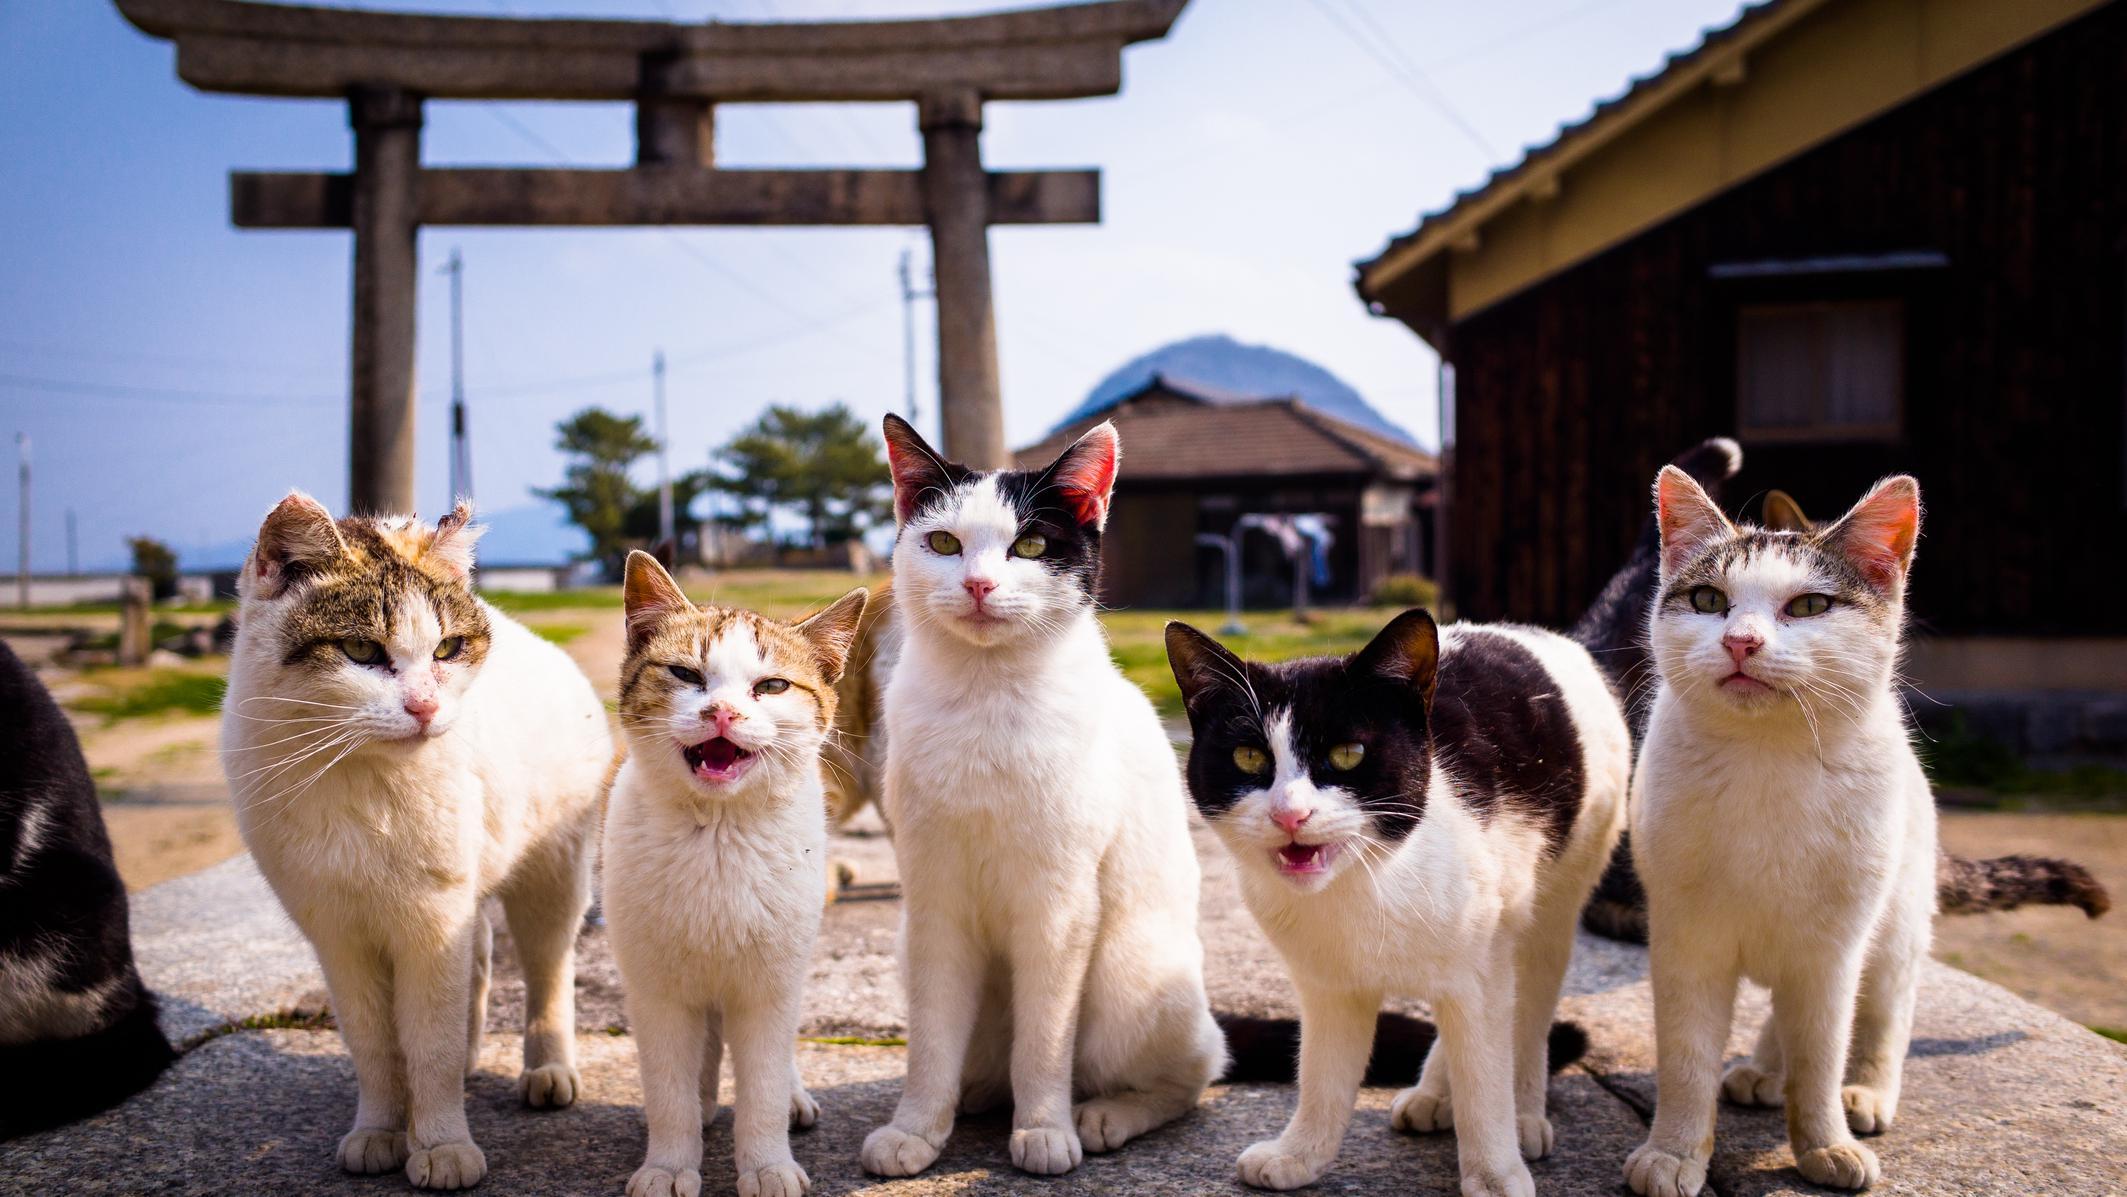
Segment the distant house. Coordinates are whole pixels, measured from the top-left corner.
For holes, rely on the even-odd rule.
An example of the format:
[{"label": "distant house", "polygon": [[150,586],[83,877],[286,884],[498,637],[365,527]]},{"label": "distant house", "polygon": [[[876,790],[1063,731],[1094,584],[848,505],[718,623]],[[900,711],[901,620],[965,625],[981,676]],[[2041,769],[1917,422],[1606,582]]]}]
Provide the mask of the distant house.
[{"label": "distant house", "polygon": [[[1910,670],[1931,691],[2118,691],[2127,687],[2127,604],[2109,600],[2127,579],[2127,3],[2060,0],[1767,0],[1392,243],[1358,268],[1357,290],[1376,312],[1402,320],[1442,355],[1446,587],[1462,615],[1562,623],[1582,610],[1632,543],[1656,468],[1675,451],[1713,433],[1734,434],[1746,447],[1736,502],[1774,486],[1793,492],[1813,516],[1836,516],[1878,476],[1904,470],[1919,476],[1929,508],[1910,603],[1920,633]],[[2060,746],[2083,735],[2072,718],[2049,733]]]},{"label": "distant house", "polygon": [[[1231,535],[1243,515],[1323,515],[1332,538],[1326,554],[1327,580],[1311,596],[1326,603],[1361,598],[1384,575],[1429,570],[1435,458],[1411,445],[1323,412],[1294,397],[1240,395],[1161,373],[1111,405],[1079,416],[1015,455],[1022,466],[1043,465],[1104,418],[1115,422],[1123,444],[1122,464],[1103,548],[1102,600],[1113,605],[1144,607],[1218,606],[1224,601],[1224,567],[1218,550],[1197,545],[1197,534]],[[1288,605],[1293,593],[1293,565],[1273,533],[1246,531],[1241,541],[1245,598],[1252,605]]]}]

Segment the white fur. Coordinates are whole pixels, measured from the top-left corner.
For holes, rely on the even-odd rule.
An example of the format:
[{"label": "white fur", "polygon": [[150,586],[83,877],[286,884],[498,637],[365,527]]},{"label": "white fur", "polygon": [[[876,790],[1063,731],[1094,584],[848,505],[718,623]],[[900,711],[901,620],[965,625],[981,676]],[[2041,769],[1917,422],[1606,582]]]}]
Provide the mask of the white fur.
[{"label": "white fur", "polygon": [[[1545,860],[1543,831],[1508,807],[1485,824],[1459,799],[1457,778],[1436,767],[1415,830],[1397,846],[1372,839],[1367,813],[1341,789],[1316,785],[1291,745],[1289,712],[1265,713],[1274,772],[1267,787],[1245,795],[1211,824],[1238,863],[1244,901],[1279,951],[1300,995],[1302,1034],[1298,1105],[1281,1135],[1251,1147],[1239,1158],[1240,1179],[1259,1188],[1290,1189],[1318,1181],[1333,1161],[1348,1125],[1373,1044],[1376,1015],[1386,994],[1419,996],[1432,1004],[1441,1034],[1416,1085],[1397,1094],[1390,1115],[1397,1130],[1457,1129],[1462,1192],[1470,1197],[1534,1193],[1524,1160],[1547,1155],[1554,1138],[1546,1113],[1547,1041],[1578,915],[1623,829],[1630,739],[1615,700],[1584,650],[1561,637],[1533,629],[1488,625],[1535,653],[1553,679],[1579,733],[1585,771],[1580,811],[1558,856]],[[1273,854],[1293,838],[1269,817],[1285,804],[1311,809],[1306,842],[1336,844],[1322,877],[1293,878],[1279,872]],[[1449,654],[1464,630],[1454,624],[1442,630],[1441,653]]]},{"label": "white fur", "polygon": [[[1897,631],[1850,607],[1800,619],[1783,610],[1797,594],[1833,591],[1835,579],[1813,575],[1808,555],[1778,551],[1730,569],[1721,584],[1732,605],[1724,615],[1657,608],[1651,624],[1660,678],[1637,778],[1631,845],[1648,894],[1660,1097],[1650,1136],[1625,1167],[1635,1193],[1685,1197],[1701,1191],[1712,1146],[1717,1093],[1751,1104],[1787,1104],[1791,1145],[1802,1174],[1815,1183],[1857,1189],[1878,1178],[1877,1161],[1853,1136],[1887,1129],[1896,1115],[1919,966],[1928,953],[1935,902],[1936,823],[1933,802],[1891,687]],[[1739,976],[1770,987],[1774,1010],[1751,1060],[1720,1075]],[[1765,640],[1749,671],[1772,690],[1737,693],[1721,685],[1735,667],[1720,638],[1739,629]]]},{"label": "white fur", "polygon": [[[905,897],[905,975],[910,1007],[909,1075],[893,1120],[866,1139],[861,1161],[875,1175],[906,1176],[928,1167],[950,1134],[956,1110],[1013,1104],[1012,1161],[1029,1173],[1059,1174],[1189,1110],[1225,1063],[1224,1037],[1208,1015],[1196,922],[1200,874],[1191,844],[1174,752],[1149,701],[1115,669],[1090,605],[1073,580],[1006,552],[1021,530],[990,478],[981,477],[903,527],[895,554],[895,592],[906,638],[886,695],[887,805]],[[1002,621],[975,627],[964,619],[972,604],[961,582],[972,575],[999,583],[985,603]],[[946,557],[925,547],[925,534],[942,528],[959,537],[963,551]]]},{"label": "white fur", "polygon": [[[340,1143],[339,1160],[349,1170],[372,1173],[403,1166],[417,1186],[454,1189],[479,1182],[487,1165],[466,1124],[462,1087],[483,1027],[490,932],[480,906],[489,895],[500,898],[527,975],[524,1098],[535,1106],[571,1104],[576,1089],[572,949],[589,896],[592,833],[611,744],[604,709],[578,668],[558,649],[490,607],[491,646],[479,669],[431,660],[442,632],[425,599],[407,600],[387,650],[401,671],[391,676],[350,663],[322,680],[283,666],[282,625],[294,598],[258,585],[249,564],[222,725],[224,757],[242,834],[277,897],[318,952],[340,1028],[355,1062],[360,1093],[354,1128]],[[441,704],[424,735],[402,705],[414,688]]]},{"label": "white fur", "polygon": [[[817,760],[822,740],[811,700],[795,689],[756,697],[755,682],[781,674],[744,623],[732,620],[695,655],[704,686],[672,704],[665,721],[629,727],[630,754],[614,783],[603,840],[603,904],[638,1049],[649,1133],[646,1159],[627,1185],[630,1197],[693,1197],[701,1191],[702,1127],[715,1118],[721,1057],[727,1039],[732,1049],[736,1090],[734,1133],[741,1197],[798,1197],[812,1186],[789,1150],[788,1127],[813,1125],[819,1110],[797,1076],[792,1050],[801,1015],[802,990],[825,899],[825,813]],[[726,735],[758,756],[746,773],[729,783],[713,784],[694,777],[679,749],[715,735],[704,714],[717,702],[742,714]]]}]

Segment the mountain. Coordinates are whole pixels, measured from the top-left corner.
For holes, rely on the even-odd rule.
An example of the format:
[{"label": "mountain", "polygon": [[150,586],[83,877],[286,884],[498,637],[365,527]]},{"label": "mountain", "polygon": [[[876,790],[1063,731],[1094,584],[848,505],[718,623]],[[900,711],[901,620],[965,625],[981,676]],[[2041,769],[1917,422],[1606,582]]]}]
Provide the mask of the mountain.
[{"label": "mountain", "polygon": [[1296,396],[1317,409],[1407,443],[1415,443],[1409,432],[1386,419],[1348,384],[1323,367],[1291,353],[1267,346],[1243,344],[1224,334],[1208,334],[1174,342],[1137,357],[1105,377],[1073,411],[1056,425],[1060,428],[1103,410],[1144,386],[1157,373],[1251,396]]}]

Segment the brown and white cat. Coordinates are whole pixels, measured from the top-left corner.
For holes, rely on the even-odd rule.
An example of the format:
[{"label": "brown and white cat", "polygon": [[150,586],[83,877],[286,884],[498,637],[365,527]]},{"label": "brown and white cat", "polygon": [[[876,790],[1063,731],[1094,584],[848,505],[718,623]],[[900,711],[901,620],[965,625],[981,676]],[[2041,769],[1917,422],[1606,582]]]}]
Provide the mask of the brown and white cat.
[{"label": "brown and white cat", "polygon": [[723,1045],[731,1045],[736,1084],[734,1135],[740,1197],[799,1197],[811,1183],[790,1152],[787,1127],[813,1125],[819,1108],[801,1084],[792,1055],[804,982],[822,914],[827,829],[819,757],[837,712],[836,686],[867,600],[860,588],[808,619],[788,624],[742,610],[695,606],[651,555],[634,552],[626,571],[627,656],[621,673],[620,712],[630,750],[613,783],[603,842],[603,906],[639,1052],[649,1137],[645,1161],[627,1184],[630,1197],[695,1197],[701,1190],[702,1126],[714,1118]]},{"label": "brown and white cat", "polygon": [[463,1088],[484,1028],[491,937],[482,902],[499,896],[527,979],[522,1098],[531,1107],[567,1107],[576,1097],[573,946],[588,902],[599,795],[612,750],[604,709],[584,676],[562,651],[482,601],[470,588],[476,530],[464,502],[432,528],[407,517],[334,519],[315,499],[293,492],[268,515],[239,579],[238,630],[221,724],[224,761],[243,837],[276,895],[319,955],[340,1030],[353,1057],[360,1094],[353,1129],[339,1142],[338,1161],[350,1172],[400,1169],[420,1188],[457,1189],[479,1183],[487,1165],[466,1124]]}]

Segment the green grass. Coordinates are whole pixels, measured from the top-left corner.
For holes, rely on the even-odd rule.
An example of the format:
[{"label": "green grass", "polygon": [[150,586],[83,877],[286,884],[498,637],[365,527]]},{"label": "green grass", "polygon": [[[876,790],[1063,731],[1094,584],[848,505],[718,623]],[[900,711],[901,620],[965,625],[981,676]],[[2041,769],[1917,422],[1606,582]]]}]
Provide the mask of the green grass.
[{"label": "green grass", "polygon": [[178,669],[154,669],[119,678],[106,674],[97,678],[102,692],[74,700],[75,710],[103,716],[107,724],[172,712],[209,716],[219,711],[226,684],[223,676]]},{"label": "green grass", "polygon": [[588,625],[577,623],[542,623],[527,625],[534,633],[556,645],[565,645],[589,631]]},{"label": "green grass", "polygon": [[2127,771],[2110,764],[2088,763],[2057,769],[2034,768],[2017,751],[1972,729],[1961,714],[1953,718],[1949,727],[1921,738],[1916,746],[1932,782],[1937,786],[1984,790],[2000,796],[2002,809],[2066,809],[2117,810],[2127,803]]},{"label": "green grass", "polygon": [[1101,619],[1109,634],[1113,656],[1128,678],[1147,692],[1163,715],[1177,717],[1182,714],[1181,696],[1167,660],[1163,630],[1169,619],[1178,619],[1218,638],[1225,646],[1245,658],[1274,661],[1306,656],[1345,654],[1363,646],[1394,613],[1382,610],[1325,609],[1314,612],[1310,623],[1300,624],[1284,610],[1244,612],[1242,621],[1249,631],[1232,637],[1218,634],[1225,615],[1218,611],[1154,611],[1124,610],[1104,612]]},{"label": "green grass", "polygon": [[[822,608],[855,586],[883,581],[883,576],[867,578],[836,570],[739,570],[721,574],[705,584],[688,586],[688,592],[696,601],[752,609],[774,617],[787,618]],[[614,610],[622,606],[622,590],[616,586],[596,586],[548,592],[484,591],[482,597],[502,611],[513,615],[576,610]]]},{"label": "green grass", "polygon": [[573,610],[610,610],[622,607],[622,593],[620,587],[591,587],[544,592],[483,591],[480,596],[500,610],[513,615],[550,611]]},{"label": "green grass", "polygon": [[907,1045],[907,1039],[898,1036],[876,1037],[846,1036],[801,1037],[800,1042],[837,1046],[903,1047]]},{"label": "green grass", "polygon": [[2103,1026],[2093,1026],[2088,1029],[2101,1036],[2119,1043],[2127,1044],[2127,1029]]}]

